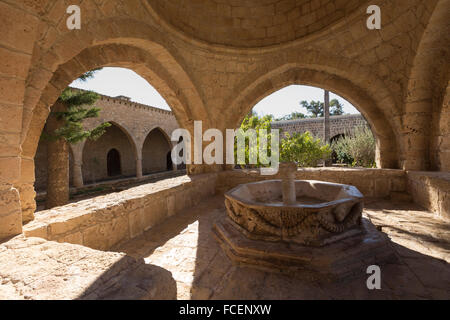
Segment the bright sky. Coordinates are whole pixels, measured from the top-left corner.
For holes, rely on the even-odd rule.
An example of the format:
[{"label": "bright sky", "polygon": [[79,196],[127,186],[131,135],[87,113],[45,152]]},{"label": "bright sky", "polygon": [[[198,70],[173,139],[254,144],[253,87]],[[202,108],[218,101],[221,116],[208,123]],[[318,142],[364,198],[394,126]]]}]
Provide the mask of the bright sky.
[{"label": "bright sky", "polygon": [[[84,82],[76,80],[70,86],[82,89],[95,91],[101,94],[114,97],[121,95],[130,97],[132,101],[169,110],[170,108],[166,102],[156,90],[144,79],[134,72],[128,69],[107,67],[95,73],[95,77]],[[254,107],[254,111],[261,115],[272,114],[277,118],[287,115],[295,111],[299,112],[308,113],[305,109],[300,106],[299,102],[303,100],[309,101],[314,100],[323,101],[324,93],[322,89],[313,87],[296,85],[291,85],[280,90],[263,99]],[[330,99],[338,99],[344,106],[344,112],[353,114],[359,112],[347,101],[331,92]]]}]

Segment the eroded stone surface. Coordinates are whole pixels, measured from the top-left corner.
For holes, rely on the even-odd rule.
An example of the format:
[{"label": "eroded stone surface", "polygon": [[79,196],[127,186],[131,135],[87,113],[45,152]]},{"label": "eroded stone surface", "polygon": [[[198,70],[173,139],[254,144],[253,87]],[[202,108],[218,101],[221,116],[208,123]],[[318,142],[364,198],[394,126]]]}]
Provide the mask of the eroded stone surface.
[{"label": "eroded stone surface", "polygon": [[121,253],[97,251],[86,247],[72,244],[52,242],[37,238],[26,238],[20,236],[0,245],[0,299],[122,299],[136,299],[160,297],[170,299],[175,297],[175,284],[169,272],[163,269],[145,264],[141,261]]},{"label": "eroded stone surface", "polygon": [[285,204],[285,183],[288,179],[263,181],[254,183],[243,184],[225,193],[225,203],[229,219],[234,225],[250,239],[266,241],[282,241],[310,246],[320,246],[351,235],[361,232],[361,216],[364,196],[353,186],[308,180],[294,180],[297,167],[294,163],[290,188],[292,192],[292,203]]}]

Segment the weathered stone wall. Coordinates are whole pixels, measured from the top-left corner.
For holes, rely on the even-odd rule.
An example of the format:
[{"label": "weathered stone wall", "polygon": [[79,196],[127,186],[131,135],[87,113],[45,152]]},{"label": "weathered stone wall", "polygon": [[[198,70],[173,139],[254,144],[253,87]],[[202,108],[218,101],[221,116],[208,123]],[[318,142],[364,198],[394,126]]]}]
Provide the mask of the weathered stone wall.
[{"label": "weathered stone wall", "polygon": [[408,180],[408,190],[416,203],[429,210],[435,213],[443,219],[450,220],[450,173],[415,172],[407,172]]},{"label": "weathered stone wall", "polygon": [[108,174],[107,156],[109,151],[113,149],[118,150],[120,157],[121,176],[127,177],[136,175],[136,157],[132,145],[125,133],[120,128],[113,124],[112,126],[107,128],[105,133],[96,141],[86,140],[83,151],[83,162],[82,166],[83,174],[83,179],[85,183],[93,183],[111,178]]},{"label": "weathered stone wall", "polygon": [[[313,118],[309,119],[305,119],[281,121],[272,122],[272,128],[279,129],[292,135],[294,133],[302,133],[309,131],[313,136],[322,140],[324,139],[324,118]],[[332,139],[337,136],[353,132],[355,128],[369,125],[361,115],[343,115],[341,116],[334,116],[330,117],[330,138]]]},{"label": "weathered stone wall", "polygon": [[[317,180],[352,185],[356,187],[367,197],[389,197],[392,192],[407,192],[407,182],[405,172],[401,170],[377,169],[353,169],[331,168],[300,168],[296,174],[296,178],[300,180]],[[258,170],[232,170],[218,173],[217,190],[222,193],[240,184],[263,180],[280,179],[279,174],[272,176],[261,176]]]},{"label": "weathered stone wall", "polygon": [[[95,119],[88,119],[84,121],[85,128],[91,129],[100,123],[111,122],[113,126],[108,128],[106,133],[96,141],[86,141],[71,147],[82,168],[82,175],[84,183],[93,183],[110,178],[107,172],[107,152],[114,148],[118,150],[121,155],[122,176],[136,176],[138,159],[142,160],[143,174],[148,174],[166,170],[166,163],[167,149],[170,149],[170,137],[172,133],[179,126],[172,112],[165,110],[129,101],[122,98],[117,98],[101,95],[95,106],[101,109],[99,117]],[[47,154],[45,141],[40,141],[37,150],[35,158],[35,189],[40,192],[47,189]],[[70,185],[73,186],[73,156],[71,153],[70,170]],[[155,137],[157,133],[161,135]]]},{"label": "weathered stone wall", "polygon": [[172,148],[167,139],[164,135],[163,132],[158,129],[156,129],[149,133],[144,143],[142,152],[143,172],[145,174],[169,170],[172,170],[173,167],[168,168],[167,159],[167,154],[171,152]]},{"label": "weathered stone wall", "polygon": [[215,191],[216,178],[214,174],[191,177],[184,176],[147,184],[124,191],[95,198],[37,213],[34,221],[24,226],[24,235],[31,237],[40,237],[44,239],[83,245],[94,249],[107,250],[125,241],[138,236],[169,217],[184,209],[198,204],[206,197],[214,195]]}]

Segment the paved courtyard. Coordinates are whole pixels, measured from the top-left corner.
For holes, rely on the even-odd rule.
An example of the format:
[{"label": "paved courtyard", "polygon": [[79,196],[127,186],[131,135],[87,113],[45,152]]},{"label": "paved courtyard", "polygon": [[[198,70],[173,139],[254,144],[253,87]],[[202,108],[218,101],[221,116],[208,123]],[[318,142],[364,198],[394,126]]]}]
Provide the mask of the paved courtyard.
[{"label": "paved courtyard", "polygon": [[381,290],[369,291],[366,286],[366,266],[361,266],[361,275],[338,282],[326,283],[308,282],[299,278],[233,265],[226,256],[213,236],[212,227],[214,221],[225,214],[224,196],[216,196],[193,208],[185,210],[140,236],[111,251],[101,251],[74,244],[52,242],[37,238],[26,238],[22,235],[0,244],[0,299],[450,299],[450,227],[445,222],[435,218],[432,214],[411,203],[395,203],[383,200],[368,200],[363,214],[391,238],[390,245],[398,257],[392,262],[381,266]]},{"label": "paved courtyard", "polygon": [[398,263],[382,265],[382,290],[369,291],[366,286],[366,266],[361,271],[361,276],[350,280],[332,284],[306,283],[305,281],[286,276],[233,265],[226,256],[213,236],[212,227],[215,220],[226,213],[222,196],[217,196],[203,204],[176,216],[141,236],[116,249],[131,256],[144,259],[146,263],[160,267],[171,272],[177,288],[176,297],[180,299],[410,299],[450,299],[450,227],[442,221],[434,218],[432,214],[411,203],[396,203],[380,200],[368,200],[364,213],[377,226],[387,233],[391,239],[391,245],[398,257]]}]

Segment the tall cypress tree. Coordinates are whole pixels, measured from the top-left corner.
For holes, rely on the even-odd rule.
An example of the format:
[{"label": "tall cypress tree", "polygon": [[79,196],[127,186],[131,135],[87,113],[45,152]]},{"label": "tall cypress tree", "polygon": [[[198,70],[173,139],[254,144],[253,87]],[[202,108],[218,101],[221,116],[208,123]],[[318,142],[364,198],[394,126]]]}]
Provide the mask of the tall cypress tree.
[{"label": "tall cypress tree", "polygon": [[[57,102],[53,105],[43,133],[42,138],[48,141],[47,154],[48,163],[47,178],[47,190],[46,209],[67,204],[69,200],[69,149],[68,145],[80,142],[86,139],[97,140],[111,124],[104,123],[91,130],[84,129],[82,120],[98,117],[100,109],[94,106],[100,96],[95,92],[66,88],[60,96]],[[81,75],[79,79],[83,81],[93,77],[96,70]]]}]

